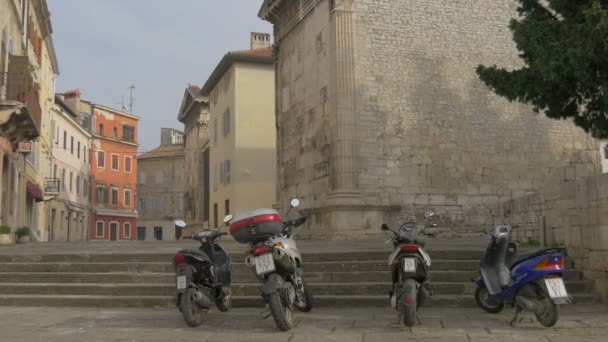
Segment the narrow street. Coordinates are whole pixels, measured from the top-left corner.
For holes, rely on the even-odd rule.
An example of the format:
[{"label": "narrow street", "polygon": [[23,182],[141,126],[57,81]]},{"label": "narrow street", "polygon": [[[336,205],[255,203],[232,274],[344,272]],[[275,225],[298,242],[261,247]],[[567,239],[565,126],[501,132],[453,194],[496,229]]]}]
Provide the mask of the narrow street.
[{"label": "narrow street", "polygon": [[101,341],[121,342],[134,341],[179,341],[183,342],[216,341],[228,342],[237,341],[366,341],[454,341],[458,342],[497,341],[526,341],[545,342],[604,341],[608,331],[608,307],[596,305],[574,305],[562,308],[562,318],[555,328],[543,328],[529,315],[523,316],[525,320],[514,329],[507,324],[514,312],[510,309],[499,315],[488,315],[475,308],[459,309],[421,309],[421,326],[411,329],[396,323],[397,318],[391,309],[374,308],[346,309],[319,309],[307,314],[297,313],[297,326],[286,334],[278,331],[272,319],[261,320],[261,309],[237,309],[225,314],[215,311],[210,312],[205,323],[199,328],[188,328],[178,311],[170,309],[128,309],[120,310],[53,308],[0,308],[0,329],[2,342],[33,341],[60,342]]}]

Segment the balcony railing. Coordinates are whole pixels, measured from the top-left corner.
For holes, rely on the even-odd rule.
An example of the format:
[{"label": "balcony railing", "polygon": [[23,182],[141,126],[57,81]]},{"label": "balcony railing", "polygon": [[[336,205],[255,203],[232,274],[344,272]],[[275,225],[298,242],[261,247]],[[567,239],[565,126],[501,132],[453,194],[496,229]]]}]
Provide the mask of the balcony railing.
[{"label": "balcony railing", "polygon": [[44,184],[44,192],[48,194],[58,194],[60,191],[60,179],[56,178],[46,178]]}]

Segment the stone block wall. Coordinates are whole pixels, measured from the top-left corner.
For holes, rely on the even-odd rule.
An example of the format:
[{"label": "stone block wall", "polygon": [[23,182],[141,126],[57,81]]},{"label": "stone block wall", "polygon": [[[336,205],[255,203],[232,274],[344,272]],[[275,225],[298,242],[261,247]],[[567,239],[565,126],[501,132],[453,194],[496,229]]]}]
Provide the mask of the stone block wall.
[{"label": "stone block wall", "polygon": [[[511,200],[493,207],[492,212],[495,216],[498,223],[509,223],[520,226],[514,230],[514,236],[519,240],[537,239],[548,246],[568,246],[569,256],[573,258],[577,268],[584,272],[585,277],[594,281],[596,293],[604,301],[608,301],[608,173],[590,177],[584,177],[577,180],[555,184],[546,187],[535,194]],[[511,213],[508,218],[503,217],[505,213]]]}]

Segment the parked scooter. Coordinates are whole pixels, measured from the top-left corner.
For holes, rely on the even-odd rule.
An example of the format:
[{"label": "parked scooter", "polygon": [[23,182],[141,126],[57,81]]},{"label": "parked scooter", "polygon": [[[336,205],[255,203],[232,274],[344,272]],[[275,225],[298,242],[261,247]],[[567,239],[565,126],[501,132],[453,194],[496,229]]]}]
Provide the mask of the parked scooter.
[{"label": "parked scooter", "polygon": [[[201,245],[200,249],[188,249],[180,250],[175,256],[177,298],[176,303],[187,324],[192,327],[197,327],[202,323],[203,317],[214,305],[222,312],[228,311],[231,306],[231,258],[218,241],[220,237],[227,234],[215,229],[206,229],[191,237],[195,240],[200,241]],[[229,222],[231,217],[227,216],[224,222]]]},{"label": "parked scooter", "polygon": [[[381,225],[381,230],[391,232],[393,236],[385,243],[392,243],[395,248],[394,252],[390,256],[388,262],[391,269],[393,287],[389,294],[392,308],[398,310],[399,314],[399,320],[402,320],[404,325],[411,327],[420,322],[417,313],[419,307],[425,305],[432,295],[432,289],[429,279],[429,269],[431,266],[431,258],[423,249],[425,242],[416,239],[417,233],[421,232],[424,228],[419,229],[417,225],[413,222],[407,222],[402,225],[398,231],[391,230],[386,224]],[[435,214],[430,211],[425,213],[425,218],[430,220]]]},{"label": "parked scooter", "polygon": [[[313,305],[313,297],[303,278],[302,257],[293,238],[293,230],[305,223],[306,217],[293,220],[283,221],[278,212],[271,209],[258,209],[236,216],[230,226],[231,233],[238,242],[250,244],[250,248],[247,252],[246,264],[254,269],[258,279],[264,283],[262,290],[262,296],[270,312],[265,318],[272,315],[278,328],[284,331],[290,330],[294,323],[292,311],[294,307],[301,311],[307,312],[311,310]],[[290,209],[299,207],[300,201],[293,198]]]},{"label": "parked scooter", "polygon": [[491,235],[491,239],[481,260],[480,271],[480,277],[476,280],[477,288],[475,292],[475,300],[482,309],[490,313],[500,313],[506,304],[511,304],[515,306],[515,315],[510,325],[516,325],[519,314],[523,311],[534,312],[539,323],[546,327],[553,327],[559,320],[559,304],[570,304],[572,300],[566,290],[562,277],[565,270],[565,248],[551,248],[535,251],[517,256],[517,244],[511,241],[512,226],[506,225],[496,226]]}]

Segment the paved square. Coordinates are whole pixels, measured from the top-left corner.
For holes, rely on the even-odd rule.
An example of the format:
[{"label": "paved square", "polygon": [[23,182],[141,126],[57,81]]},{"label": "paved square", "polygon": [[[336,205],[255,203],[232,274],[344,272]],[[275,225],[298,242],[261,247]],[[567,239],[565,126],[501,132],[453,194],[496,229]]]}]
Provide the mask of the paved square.
[{"label": "paved square", "polygon": [[563,308],[560,321],[555,328],[543,328],[529,315],[524,316],[526,320],[514,329],[508,325],[512,310],[496,315],[485,314],[478,309],[425,309],[421,311],[422,326],[410,329],[396,323],[396,315],[389,309],[374,308],[344,309],[320,309],[307,313],[296,313],[297,326],[289,332],[279,332],[272,319],[262,320],[259,309],[235,309],[229,313],[211,312],[202,326],[197,328],[187,328],[178,311],[170,309],[127,309],[121,310],[61,308],[30,308],[0,307],[0,342],[45,341],[60,342],[101,341],[117,342],[144,341],[220,341],[224,342],[241,341],[359,341],[363,342],[378,341],[384,342],[397,341],[459,341],[467,342],[488,341],[530,341],[541,342],[605,341],[608,334],[608,305],[574,305]]}]

